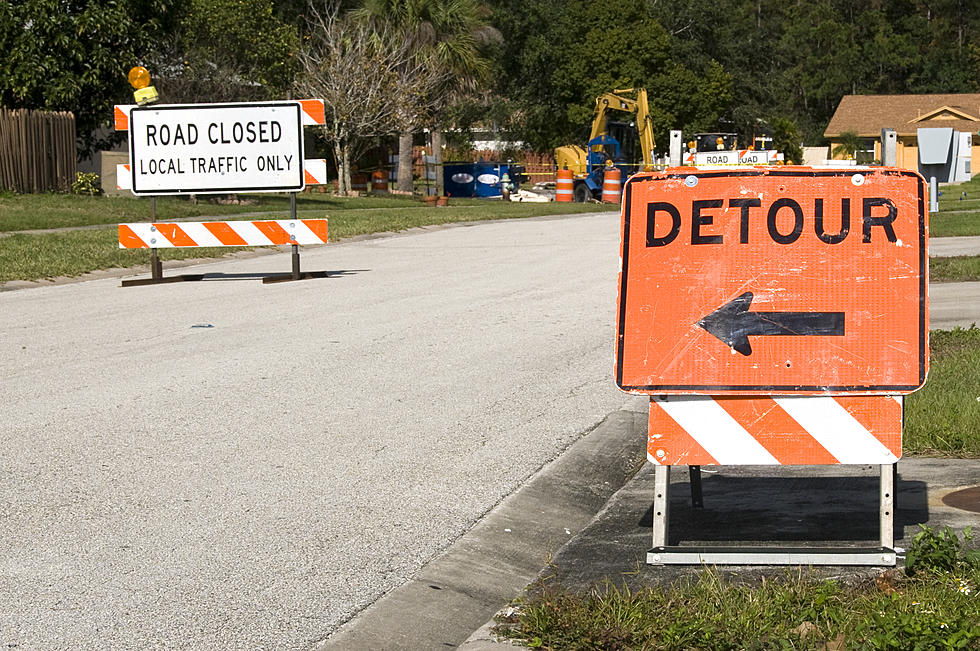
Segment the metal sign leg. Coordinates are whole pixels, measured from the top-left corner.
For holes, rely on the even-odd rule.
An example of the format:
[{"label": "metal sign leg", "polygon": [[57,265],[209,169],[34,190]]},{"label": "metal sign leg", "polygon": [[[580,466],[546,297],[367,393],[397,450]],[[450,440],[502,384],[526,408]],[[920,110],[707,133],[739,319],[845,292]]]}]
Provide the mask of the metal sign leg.
[{"label": "metal sign leg", "polygon": [[669,466],[655,466],[654,475],[655,496],[653,507],[652,549],[647,553],[647,563],[653,565],[684,564],[749,565],[784,565],[895,566],[897,558],[894,549],[894,520],[895,464],[880,465],[880,547],[808,547],[804,546],[772,547],[728,545],[694,546],[668,546],[669,502]]},{"label": "metal sign leg", "polygon": [[669,484],[670,466],[655,466],[655,497],[653,505],[653,548],[667,547],[669,499]]},{"label": "metal sign leg", "polygon": [[[328,275],[326,271],[300,272],[300,256],[299,249],[297,244],[291,244],[291,272],[288,274],[279,274],[263,278],[263,284],[275,283],[315,278],[324,278]],[[290,193],[290,218],[293,220],[297,219],[296,198],[296,192]]]},{"label": "metal sign leg", "polygon": [[895,473],[898,464],[883,464],[880,468],[880,542],[882,549],[893,550],[894,542],[894,507]]}]

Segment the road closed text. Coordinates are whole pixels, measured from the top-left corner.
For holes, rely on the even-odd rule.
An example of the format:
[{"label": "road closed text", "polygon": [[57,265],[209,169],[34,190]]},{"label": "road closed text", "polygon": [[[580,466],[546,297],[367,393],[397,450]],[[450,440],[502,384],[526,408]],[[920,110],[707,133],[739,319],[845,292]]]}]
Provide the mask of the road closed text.
[{"label": "road closed text", "polygon": [[685,204],[678,202],[656,201],[647,204],[646,247],[666,247],[683,234],[690,237],[686,243],[693,245],[707,245],[733,243],[725,240],[723,232],[731,232],[722,221],[735,219],[738,224],[738,244],[749,244],[753,225],[763,219],[766,233],[775,244],[788,245],[808,236],[829,245],[839,244],[849,237],[858,237],[866,244],[877,238],[894,243],[898,240],[893,223],[899,214],[894,201],[886,197],[836,198],[829,200],[814,198],[811,203],[783,197],[768,203],[757,197],[697,199]]}]

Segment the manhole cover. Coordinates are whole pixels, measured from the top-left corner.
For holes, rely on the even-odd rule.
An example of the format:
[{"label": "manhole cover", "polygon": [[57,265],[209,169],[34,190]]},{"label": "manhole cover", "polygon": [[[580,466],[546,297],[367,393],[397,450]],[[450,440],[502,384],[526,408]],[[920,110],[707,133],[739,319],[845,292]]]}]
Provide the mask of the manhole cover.
[{"label": "manhole cover", "polygon": [[942,498],[942,502],[948,506],[967,511],[980,513],[980,486],[957,491],[947,494]]}]

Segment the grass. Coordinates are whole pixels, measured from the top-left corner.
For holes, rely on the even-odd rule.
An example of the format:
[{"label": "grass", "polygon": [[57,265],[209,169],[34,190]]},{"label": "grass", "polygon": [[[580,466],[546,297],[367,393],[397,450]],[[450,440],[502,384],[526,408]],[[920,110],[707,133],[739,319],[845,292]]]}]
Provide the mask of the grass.
[{"label": "grass", "polygon": [[[940,187],[939,212],[930,214],[930,236],[936,237],[980,235],[980,175],[970,181],[957,185],[944,185]],[[967,196],[961,200],[964,192]]]},{"label": "grass", "polygon": [[941,282],[952,282],[975,281],[980,280],[980,256],[956,256],[952,257],[931,257],[929,263],[929,273],[930,281]]},{"label": "grass", "polygon": [[980,212],[951,213],[942,212],[929,214],[929,237],[973,236],[980,235]]},{"label": "grass", "polygon": [[910,455],[950,456],[962,458],[980,458],[980,330],[975,325],[968,329],[957,328],[949,331],[934,330],[930,334],[930,369],[927,381],[922,389],[910,395],[905,402],[905,428],[903,438],[903,451]]},{"label": "grass", "polygon": [[[94,197],[52,193],[31,195],[20,195],[3,192],[0,196],[0,232],[149,221],[151,199],[131,197]],[[221,205],[208,198],[192,203],[187,198],[169,197],[157,197],[157,221],[187,218],[232,216],[244,213],[280,213],[284,218],[289,209],[289,195],[277,194],[240,195],[249,205]],[[297,211],[339,211],[361,209],[414,209],[422,206],[417,199],[392,196],[349,198],[317,193],[302,193],[297,196]],[[453,199],[453,204],[458,207],[487,205],[487,201],[472,199]]]},{"label": "grass", "polygon": [[[944,536],[924,529],[913,542],[909,554],[922,549],[924,561],[913,571],[889,570],[875,578],[848,584],[834,580],[819,580],[809,573],[789,573],[751,586],[723,576],[709,568],[665,588],[644,587],[633,591],[610,584],[576,595],[556,585],[538,583],[498,620],[497,633],[533,648],[561,650],[784,649],[980,649],[980,560],[961,546],[954,533]],[[954,562],[950,568],[929,562],[951,554]]]},{"label": "grass", "polygon": [[[363,234],[404,230],[409,228],[474,220],[490,220],[619,209],[614,205],[559,203],[534,204],[490,202],[483,200],[452,200],[454,205],[438,208],[423,207],[418,201],[389,199],[341,199],[333,201],[325,199],[321,204],[334,207],[327,214],[322,210],[305,210],[301,216],[308,218],[328,217],[331,241]],[[76,276],[91,271],[116,267],[130,267],[148,264],[149,251],[119,249],[115,228],[108,227],[103,229],[82,230],[45,234],[15,234],[0,238],[0,282],[15,280],[35,280],[60,276]],[[220,257],[238,249],[231,248],[160,249],[160,257],[165,261],[174,259]],[[146,216],[135,216],[118,221],[146,221]],[[383,208],[377,207],[378,202],[387,202]],[[108,205],[116,201],[110,198]]]}]

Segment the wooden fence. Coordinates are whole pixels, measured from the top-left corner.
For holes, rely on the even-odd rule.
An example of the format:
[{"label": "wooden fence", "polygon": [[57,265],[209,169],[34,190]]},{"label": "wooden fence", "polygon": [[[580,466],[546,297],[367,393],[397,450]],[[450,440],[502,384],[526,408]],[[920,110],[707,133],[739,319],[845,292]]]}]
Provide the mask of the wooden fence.
[{"label": "wooden fence", "polygon": [[0,189],[11,190],[20,193],[33,193],[49,191],[68,191],[75,180],[77,156],[75,121],[73,113],[0,109]]}]

